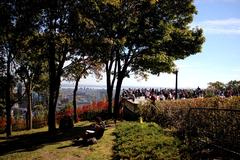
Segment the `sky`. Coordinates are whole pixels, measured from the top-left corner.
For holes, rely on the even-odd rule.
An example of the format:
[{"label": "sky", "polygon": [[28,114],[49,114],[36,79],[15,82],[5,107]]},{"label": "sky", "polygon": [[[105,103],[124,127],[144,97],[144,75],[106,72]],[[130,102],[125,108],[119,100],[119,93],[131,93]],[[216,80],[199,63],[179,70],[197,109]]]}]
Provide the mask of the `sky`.
[{"label": "sky", "polygon": [[[198,86],[201,88],[206,88],[209,82],[214,82],[218,81],[226,83],[232,80],[240,80],[240,9],[240,0],[195,0],[194,3],[198,11],[198,14],[194,16],[194,20],[191,26],[196,26],[203,29],[205,38],[205,42],[202,47],[202,52],[191,56],[183,60],[176,61],[176,64],[179,71],[178,76],[178,84],[179,88],[197,88]],[[175,88],[175,74],[164,74],[164,73],[159,76],[150,76],[147,81],[135,79],[133,74],[130,78],[125,78],[123,82],[123,86],[144,87],[167,88]],[[100,81],[96,81],[94,76],[89,76],[88,78],[80,81],[80,85],[105,85],[106,81],[105,77]]]}]

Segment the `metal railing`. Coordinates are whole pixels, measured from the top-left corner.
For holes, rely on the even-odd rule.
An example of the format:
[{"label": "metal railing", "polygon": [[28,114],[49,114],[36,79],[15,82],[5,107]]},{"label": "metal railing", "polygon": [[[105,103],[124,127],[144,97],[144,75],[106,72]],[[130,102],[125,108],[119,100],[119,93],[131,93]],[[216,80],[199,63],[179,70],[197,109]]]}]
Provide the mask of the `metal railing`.
[{"label": "metal railing", "polygon": [[190,108],[189,110],[187,123],[187,138],[190,146],[194,146],[200,148],[201,143],[207,144],[235,155],[240,156],[240,110],[232,109],[207,108]]}]

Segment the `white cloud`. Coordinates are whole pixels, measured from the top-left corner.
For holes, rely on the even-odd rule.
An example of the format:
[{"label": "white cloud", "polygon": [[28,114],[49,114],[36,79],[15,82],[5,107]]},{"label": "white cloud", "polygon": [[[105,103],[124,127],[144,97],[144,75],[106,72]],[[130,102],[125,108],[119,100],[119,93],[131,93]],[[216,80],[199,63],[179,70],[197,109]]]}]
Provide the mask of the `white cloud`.
[{"label": "white cloud", "polygon": [[240,18],[228,18],[230,19],[213,20],[208,20],[196,23],[193,23],[191,26],[195,27],[196,26],[204,29],[204,32],[208,34],[240,34]]},{"label": "white cloud", "polygon": [[235,68],[231,70],[234,72],[240,72],[240,68]]}]

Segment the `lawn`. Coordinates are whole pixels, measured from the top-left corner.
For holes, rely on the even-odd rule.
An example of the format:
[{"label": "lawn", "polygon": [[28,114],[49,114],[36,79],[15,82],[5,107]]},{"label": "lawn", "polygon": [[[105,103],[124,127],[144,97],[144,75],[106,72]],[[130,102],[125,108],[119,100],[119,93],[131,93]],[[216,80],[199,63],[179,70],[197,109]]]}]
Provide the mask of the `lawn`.
[{"label": "lawn", "polygon": [[121,159],[172,159],[180,159],[179,154],[179,141],[174,137],[170,135],[165,135],[164,130],[154,123],[125,122],[118,122],[116,125],[111,122],[104,133],[104,136],[99,140],[97,144],[85,146],[76,143],[76,138],[87,128],[85,127],[91,123],[89,122],[82,122],[75,124],[75,127],[67,132],[63,133],[59,131],[54,136],[47,133],[47,128],[36,129],[29,131],[25,131],[13,132],[13,135],[11,139],[6,140],[4,135],[0,135],[0,159],[34,160],[53,160],[57,159],[80,160],[108,160],[112,159],[116,160]]},{"label": "lawn", "polygon": [[155,123],[142,123],[133,122],[129,123],[122,123],[117,126],[115,131],[116,141],[114,148],[114,155],[115,159],[122,159],[143,160],[147,159],[158,160],[173,160],[181,159],[180,154],[180,147],[181,143],[177,138],[166,134],[162,128]]},{"label": "lawn", "polygon": [[14,132],[12,138],[8,140],[4,139],[5,135],[0,135],[0,160],[2,159],[6,160],[7,159],[28,160],[32,159],[37,160],[53,160],[57,159],[62,160],[60,159],[77,160],[96,160],[94,159],[105,160],[112,159],[112,149],[114,141],[114,134],[113,136],[114,127],[108,127],[104,134],[104,136],[99,140],[97,144],[89,146],[82,146],[74,143],[74,139],[78,137],[83,131],[86,126],[90,122],[81,122],[74,125],[74,129],[70,130],[66,133],[58,132],[56,136],[48,135],[47,128],[35,129],[30,131],[26,131]]}]

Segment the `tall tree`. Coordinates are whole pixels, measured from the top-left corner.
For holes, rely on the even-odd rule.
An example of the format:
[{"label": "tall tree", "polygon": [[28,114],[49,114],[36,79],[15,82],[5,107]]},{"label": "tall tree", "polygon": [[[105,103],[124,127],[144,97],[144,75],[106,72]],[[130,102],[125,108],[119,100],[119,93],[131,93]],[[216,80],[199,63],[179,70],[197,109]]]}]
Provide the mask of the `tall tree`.
[{"label": "tall tree", "polygon": [[45,59],[43,54],[42,53],[43,47],[44,49],[43,45],[35,45],[38,44],[42,44],[41,41],[43,39],[39,38],[39,35],[34,35],[34,34],[30,36],[25,35],[24,37],[21,37],[21,41],[18,46],[18,50],[19,54],[20,55],[16,56],[16,60],[20,67],[19,68],[17,72],[23,82],[25,86],[26,93],[27,99],[27,108],[26,125],[27,129],[32,129],[32,92],[35,86],[39,81],[39,79],[43,71],[44,61]]},{"label": "tall tree", "polygon": [[[119,1],[111,1],[99,0],[95,1],[87,0],[86,5],[91,7],[84,8],[83,3],[80,7],[84,9],[81,10],[81,14],[91,20],[92,24],[92,30],[89,30],[90,34],[89,38],[91,49],[88,51],[97,56],[105,66],[107,90],[108,102],[108,112],[111,117],[112,115],[112,105],[113,91],[116,80],[117,65],[115,62],[116,51],[122,46],[116,44],[121,43],[121,40],[114,38],[116,31],[114,31],[114,27],[118,22],[118,11],[115,5],[118,5]],[[106,3],[109,2],[110,4]]]},{"label": "tall tree", "polygon": [[0,51],[4,58],[6,69],[5,75],[7,80],[6,83],[6,91],[5,96],[6,94],[6,99],[7,125],[6,130],[7,136],[11,136],[11,110],[12,106],[16,101],[14,100],[12,91],[13,87],[12,84],[14,77],[16,77],[15,71],[17,70],[16,66],[20,66],[17,64],[16,57],[21,57],[19,50],[21,47],[20,43],[22,39],[25,35],[30,35],[36,27],[36,17],[32,16],[38,6],[33,3],[29,0],[16,1],[14,0],[5,0],[0,2],[0,22],[1,20],[0,27]]},{"label": "tall tree", "polygon": [[[82,25],[86,26],[87,25],[83,20],[83,23],[81,22],[82,18],[77,9],[78,5],[81,1],[73,0],[64,1],[66,0],[40,1],[29,1],[25,0],[29,3],[29,7],[30,6],[36,10],[33,12],[28,12],[32,15],[24,16],[25,18],[30,17],[34,20],[29,22],[32,26],[27,28],[29,32],[36,29],[40,36],[42,36],[43,41],[43,48],[42,52],[45,53],[46,57],[48,61],[49,89],[48,110],[48,127],[50,132],[54,132],[56,128],[55,120],[56,116],[55,114],[59,91],[61,81],[61,77],[63,74],[63,69],[65,62],[71,59],[75,54],[81,57],[81,48],[79,47],[83,41],[77,38],[82,37],[81,31]],[[85,31],[82,32],[85,33]]]},{"label": "tall tree", "polygon": [[234,80],[229,81],[226,85],[226,88],[230,90],[232,90],[234,95],[239,95],[240,89],[240,81]]},{"label": "tall tree", "polygon": [[0,104],[4,104],[5,94],[5,85],[6,79],[5,74],[6,68],[5,63],[6,65],[5,61],[4,57],[5,58],[3,54],[1,54],[0,57]]},{"label": "tall tree", "polygon": [[71,1],[54,0],[42,3],[41,2],[42,7],[39,13],[40,13],[41,30],[44,34],[47,47],[46,53],[47,53],[48,64],[49,82],[49,101],[48,108],[49,106],[48,117],[48,128],[49,132],[54,132],[56,128],[56,108],[59,92],[60,87],[61,79],[63,72],[64,63],[72,56],[70,55],[75,53],[75,50],[72,45],[72,39],[71,34],[69,31],[69,15],[71,14],[72,8],[74,5],[74,1],[70,0]]},{"label": "tall tree", "polygon": [[7,118],[6,133],[7,137],[11,136],[12,129],[11,114],[11,109],[13,105],[14,98],[13,97],[13,87],[14,75],[13,71],[14,71],[13,67],[14,63],[14,57],[16,53],[16,46],[17,36],[16,23],[17,19],[16,14],[16,5],[14,1],[4,1],[0,3],[0,11],[1,9],[0,16],[0,22],[1,20],[0,27],[0,54],[3,58],[5,62],[6,69],[4,73],[6,78],[5,87],[5,94],[6,114]]},{"label": "tall tree", "polygon": [[[116,81],[114,104],[114,109],[115,119],[118,115],[119,106],[119,100],[122,83],[125,77],[131,72],[144,74],[143,73],[159,74],[161,72],[171,72],[174,67],[174,61],[178,59],[183,59],[189,56],[197,53],[201,51],[201,46],[204,41],[202,30],[198,28],[191,29],[188,24],[192,22],[193,15],[197,13],[192,0],[188,0],[184,1],[180,0],[174,1],[168,0],[154,1],[144,0],[140,1],[134,0],[122,0],[118,1],[98,1],[95,12],[89,12],[89,14],[94,13],[95,15],[93,18],[96,25],[95,39],[100,40],[99,44],[106,44],[104,45],[99,45],[102,50],[101,54],[103,59],[106,63],[107,85],[108,89],[111,93],[115,82]],[[108,100],[112,100],[110,96]],[[106,51],[106,45],[108,50]]]},{"label": "tall tree", "polygon": [[100,73],[102,69],[101,63],[99,63],[99,61],[88,56],[89,57],[81,57],[72,62],[72,63],[65,68],[64,67],[65,72],[64,75],[65,79],[69,80],[70,81],[75,81],[75,86],[73,92],[73,102],[74,114],[74,118],[75,124],[77,121],[77,110],[76,97],[78,89],[79,82],[81,78],[85,78],[90,74],[95,74],[96,78],[99,79],[101,78],[101,74]]},{"label": "tall tree", "polygon": [[210,82],[208,83],[208,87],[206,88],[216,91],[218,90],[219,91],[223,91],[226,87],[224,83],[217,81],[215,82]]}]

